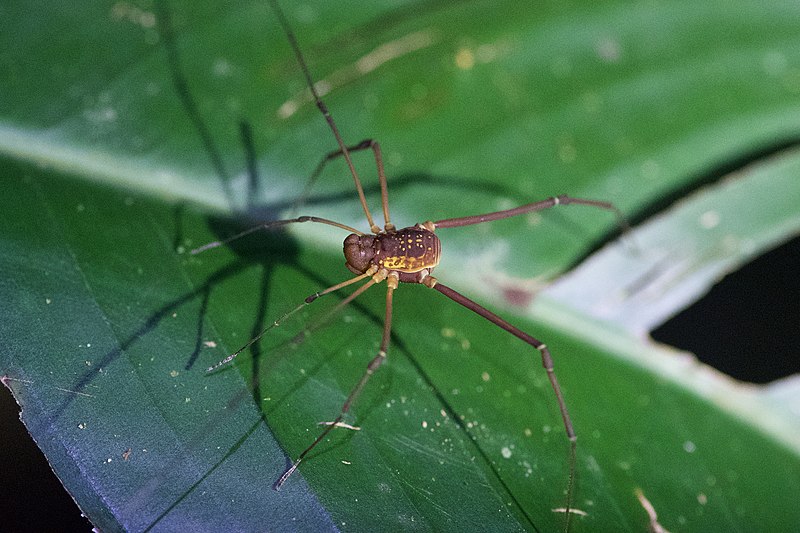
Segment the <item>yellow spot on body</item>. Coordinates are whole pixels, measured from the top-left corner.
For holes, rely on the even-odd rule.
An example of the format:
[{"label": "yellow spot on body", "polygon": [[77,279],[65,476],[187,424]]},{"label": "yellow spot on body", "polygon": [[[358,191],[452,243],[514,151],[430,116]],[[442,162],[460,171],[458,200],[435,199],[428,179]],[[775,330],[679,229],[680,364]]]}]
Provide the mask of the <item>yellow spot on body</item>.
[{"label": "yellow spot on body", "polygon": [[411,271],[421,270],[424,266],[424,262],[415,257],[401,256],[393,256],[382,259],[382,266],[390,270]]}]

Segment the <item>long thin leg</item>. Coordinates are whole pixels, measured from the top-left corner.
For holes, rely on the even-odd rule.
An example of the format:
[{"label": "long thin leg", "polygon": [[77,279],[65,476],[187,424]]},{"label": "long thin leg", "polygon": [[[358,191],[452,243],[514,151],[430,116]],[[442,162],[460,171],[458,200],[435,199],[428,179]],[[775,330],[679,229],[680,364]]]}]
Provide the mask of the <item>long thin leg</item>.
[{"label": "long thin leg", "polygon": [[[205,372],[212,372],[220,367],[229,363],[235,359],[239,354],[262,338],[267,332],[274,328],[279,326],[285,320],[296,313],[301,309],[315,300],[322,295],[330,293],[357,282],[373,274],[368,272],[330,287],[322,291],[317,292],[307,297],[302,303],[280,317],[265,328],[257,335],[251,339],[243,346],[225,358],[208,368]],[[366,283],[340,302],[339,304],[326,314],[316,327],[319,327],[323,324],[334,314],[349,303],[375,283],[377,282],[372,279]],[[310,329],[308,327],[303,334]]]},{"label": "long thin leg", "polygon": [[397,278],[389,278],[387,282],[386,311],[382,338],[378,353],[368,364],[364,373],[359,381],[351,391],[343,405],[338,416],[324,428],[316,439],[298,457],[279,479],[274,486],[275,490],[279,489],[297,468],[304,458],[336,427],[341,423],[344,417],[356,401],[372,374],[379,368],[386,358],[391,334],[392,306],[393,292],[397,285]]},{"label": "long thin leg", "polygon": [[323,218],[311,216],[302,216],[293,219],[279,220],[263,223],[252,227],[221,241],[213,241],[195,249],[191,250],[190,254],[195,255],[210,249],[218,247],[239,239],[260,230],[274,229],[294,223],[303,223],[307,222],[318,223],[336,227],[363,236],[363,232],[349,226]]},{"label": "long thin leg", "polygon": [[[396,228],[390,221],[388,201],[388,190],[387,183],[380,146],[378,142],[372,139],[366,139],[355,145],[346,147],[350,153],[367,149],[372,149],[376,163],[381,191],[381,200],[385,223],[384,229],[387,231],[392,231]],[[307,182],[301,194],[295,202],[294,209],[296,210],[304,203],[317,179],[328,162],[343,155],[342,150],[337,150],[329,153],[323,158],[317,166]]]},{"label": "long thin leg", "polygon": [[436,281],[432,287],[454,301],[474,312],[527,343],[540,352],[543,366],[545,369],[558,403],[566,433],[570,443],[569,460],[569,476],[567,490],[565,531],[569,530],[570,508],[574,486],[577,436],[574,431],[564,398],[554,370],[552,357],[546,345],[475,302],[454,290]]},{"label": "long thin leg", "polygon": [[564,195],[550,198],[511,209],[484,214],[440,220],[432,223],[438,228],[448,228],[465,226],[503,219],[546,209],[559,205],[567,205],[572,204],[590,206],[599,208],[614,212],[617,216],[620,226],[624,230],[628,229],[627,221],[618,208],[609,202],[571,197]]},{"label": "long thin leg", "polygon": [[353,177],[359,198],[371,231],[376,234],[380,233],[380,228],[375,224],[366,202],[365,194],[348,149],[329,110],[320,97],[301,51],[297,40],[276,0],[270,0],[271,5],[277,16],[297,59],[316,104],[331,129]]}]

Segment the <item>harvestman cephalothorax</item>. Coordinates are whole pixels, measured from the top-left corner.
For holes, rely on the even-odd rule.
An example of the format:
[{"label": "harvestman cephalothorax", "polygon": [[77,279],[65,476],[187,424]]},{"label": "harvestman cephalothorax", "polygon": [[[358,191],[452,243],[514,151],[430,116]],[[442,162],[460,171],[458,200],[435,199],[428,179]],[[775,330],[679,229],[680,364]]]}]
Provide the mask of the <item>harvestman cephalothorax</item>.
[{"label": "harvestman cephalothorax", "polygon": [[[248,229],[223,241],[216,241],[194,250],[195,254],[230,242],[260,230],[272,229],[295,223],[310,222],[337,227],[350,233],[344,240],[346,267],[356,276],[308,296],[303,303],[279,319],[237,351],[207,370],[212,371],[230,362],[241,352],[256,342],[270,329],[319,297],[359,282],[365,282],[335,307],[334,312],[347,305],[372,286],[385,281],[387,287],[384,325],[378,352],[368,364],[366,370],[350,392],[339,413],[299,455],[275,483],[276,490],[282,486],[310,452],[337,426],[342,426],[344,417],[353,406],[371,376],[386,359],[390,341],[393,293],[400,283],[418,283],[435,290],[517,337],[539,352],[557,402],[569,443],[569,474],[566,491],[565,530],[569,529],[570,512],[576,467],[576,434],[554,370],[553,360],[546,345],[470,299],[440,282],[431,272],[439,263],[442,250],[436,230],[474,225],[530,213],[561,205],[577,204],[612,211],[625,223],[618,209],[609,202],[577,198],[561,195],[511,209],[483,214],[420,223],[398,230],[390,220],[387,182],[379,142],[369,139],[347,146],[333,118],[318,92],[294,34],[276,0],[269,0],[286,35],[316,105],[324,117],[336,140],[338,149],[327,154],[319,168],[332,159],[343,157],[352,176],[371,234],[327,219],[310,216],[268,222]],[[384,223],[383,229],[375,223],[367,204],[362,184],[351,158],[351,152],[371,149],[377,166]]]}]

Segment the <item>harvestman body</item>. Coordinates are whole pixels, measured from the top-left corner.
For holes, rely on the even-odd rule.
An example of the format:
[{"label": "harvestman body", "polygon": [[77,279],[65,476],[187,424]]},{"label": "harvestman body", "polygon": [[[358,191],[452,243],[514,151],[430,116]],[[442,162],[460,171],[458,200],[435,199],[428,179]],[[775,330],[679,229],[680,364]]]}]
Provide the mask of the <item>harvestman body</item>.
[{"label": "harvestman body", "polygon": [[[339,426],[371,376],[386,359],[391,330],[393,293],[400,283],[417,283],[433,289],[474,312],[527,343],[538,351],[555,395],[569,442],[569,478],[566,491],[565,530],[569,530],[570,510],[574,482],[577,438],[553,366],[553,360],[546,345],[470,299],[438,281],[431,273],[440,261],[441,242],[435,233],[436,229],[468,226],[529,213],[560,205],[575,204],[596,207],[614,212],[622,219],[618,210],[609,202],[577,198],[561,195],[511,209],[479,215],[425,222],[397,230],[390,220],[387,183],[379,144],[371,139],[349,147],[345,144],[328,109],[318,94],[296,39],[276,0],[269,0],[295,54],[313,97],[335,137],[339,148],[325,157],[317,170],[332,159],[343,156],[350,171],[372,235],[340,223],[317,217],[307,216],[264,223],[227,239],[210,243],[191,252],[196,253],[219,246],[259,230],[270,229],[293,223],[312,222],[334,226],[350,232],[344,241],[345,266],[357,276],[309,296],[302,304],[279,319],[237,351],[207,370],[212,371],[229,362],[287,317],[319,297],[360,281],[366,281],[336,306],[332,312],[344,307],[373,285],[386,281],[387,288],[384,327],[378,352],[368,364],[366,370],[345,401],[338,415],[298,457],[276,482],[275,489],[279,489],[305,458],[335,427]],[[379,177],[384,225],[383,229],[376,225],[367,206],[362,185],[349,153],[366,149],[373,150]]]}]

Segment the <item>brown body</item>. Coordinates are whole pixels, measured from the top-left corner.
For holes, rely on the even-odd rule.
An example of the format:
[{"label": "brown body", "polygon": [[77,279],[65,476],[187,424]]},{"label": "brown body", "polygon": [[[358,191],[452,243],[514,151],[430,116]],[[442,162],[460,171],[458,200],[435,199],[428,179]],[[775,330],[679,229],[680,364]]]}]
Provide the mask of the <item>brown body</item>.
[{"label": "brown body", "polygon": [[421,283],[430,276],[431,272],[439,263],[441,251],[440,239],[432,232],[433,224],[428,222],[394,231],[380,233],[376,235],[365,235],[351,234],[344,240],[344,252],[347,268],[357,274],[373,273],[383,280],[392,273],[400,282]]}]

